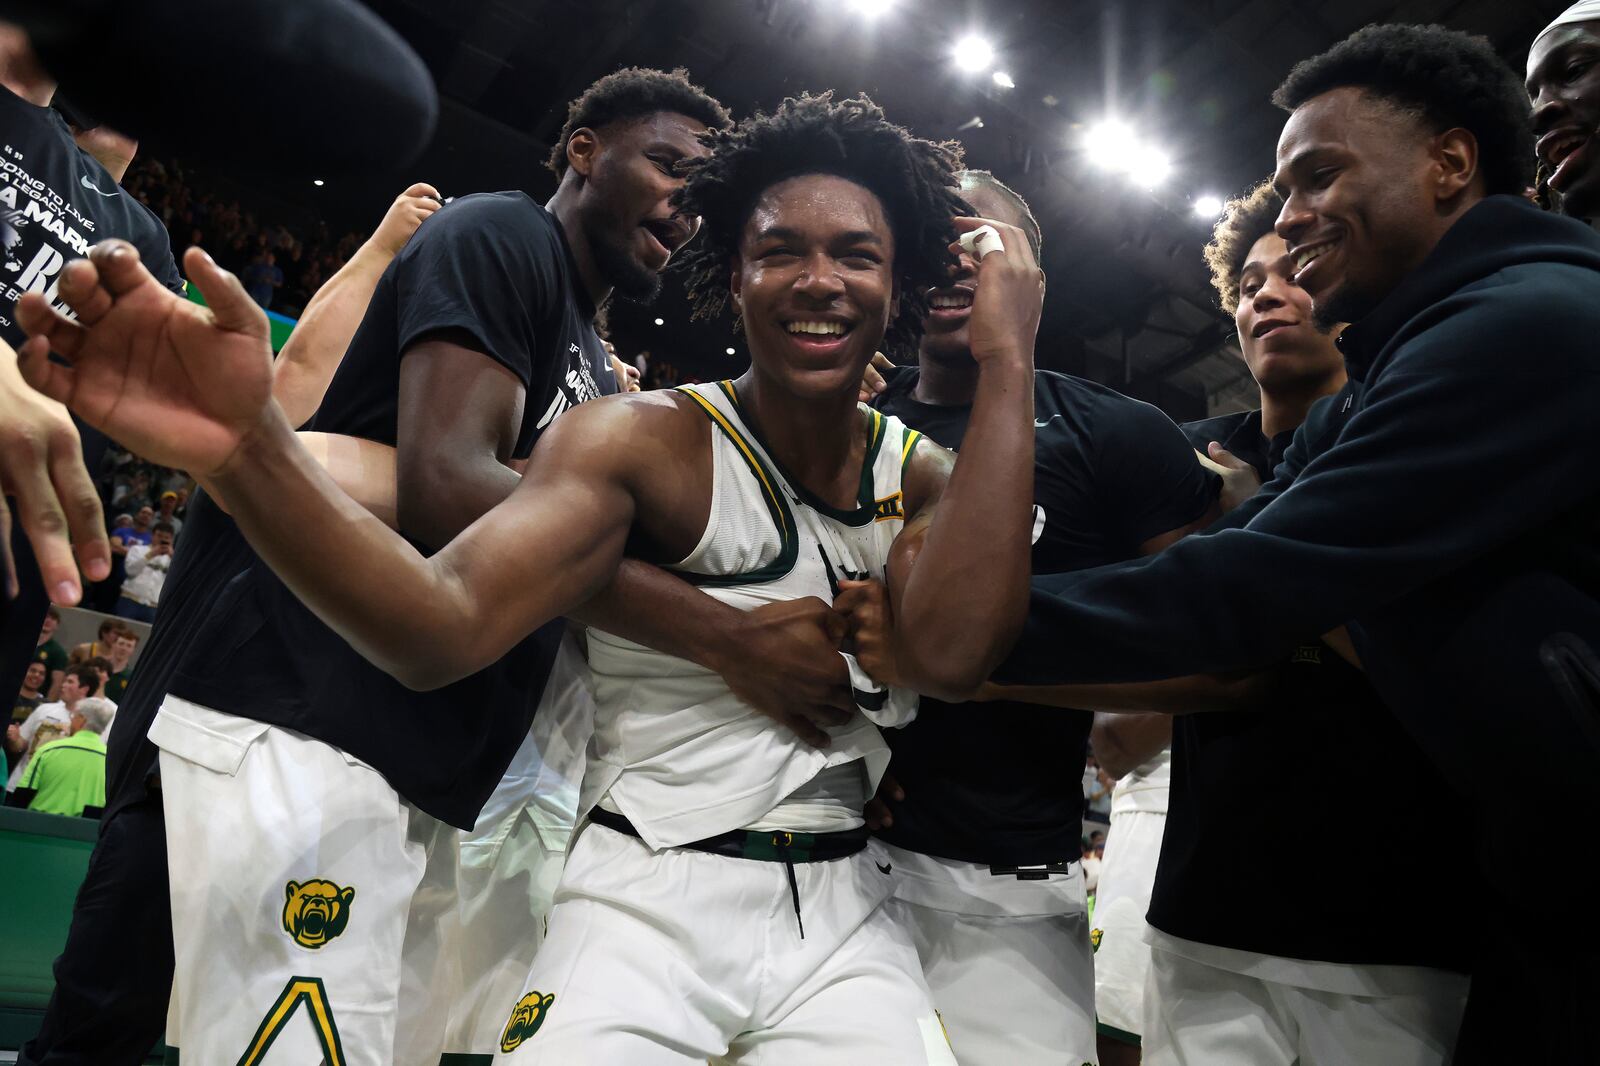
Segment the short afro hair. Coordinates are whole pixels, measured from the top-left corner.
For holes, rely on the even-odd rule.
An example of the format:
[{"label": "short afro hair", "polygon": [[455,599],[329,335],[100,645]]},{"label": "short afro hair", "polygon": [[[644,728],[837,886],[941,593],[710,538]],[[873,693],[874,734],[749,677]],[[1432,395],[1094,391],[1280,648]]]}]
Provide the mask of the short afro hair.
[{"label": "short afro hair", "polygon": [[1228,202],[1223,215],[1215,225],[1211,241],[1205,246],[1204,257],[1210,272],[1210,279],[1222,309],[1231,316],[1238,308],[1240,276],[1250,248],[1265,235],[1273,232],[1284,201],[1268,179],[1241,196]]},{"label": "short afro hair", "polygon": [[727,131],[710,131],[701,137],[712,153],[683,164],[687,177],[674,202],[684,214],[703,218],[700,239],[681,257],[695,318],[714,317],[728,304],[728,282],[744,226],[761,194],[777,183],[800,175],[825,174],[843,177],[871,191],[883,205],[895,240],[894,271],[899,289],[899,308],[885,335],[885,350],[905,354],[915,349],[927,309],[926,290],[945,283],[956,261],[948,247],[956,237],[952,217],[971,213],[957,192],[962,153],[959,143],[923,140],[887,120],[879,107],[865,96],[837,101],[829,92],[786,99],[773,114],[758,113]]},{"label": "short afro hair", "polygon": [[1479,146],[1479,167],[1488,193],[1522,194],[1531,184],[1536,160],[1530,101],[1516,73],[1499,57],[1486,39],[1435,25],[1368,25],[1325,52],[1297,64],[1273,95],[1273,102],[1285,110],[1294,110],[1310,99],[1337,88],[1360,88],[1418,117],[1437,132],[1459,127],[1472,133]]},{"label": "short afro hair", "polygon": [[989,171],[980,169],[966,169],[959,174],[959,189],[963,192],[971,192],[981,188],[990,189],[1015,208],[1021,216],[1021,226],[1029,242],[1036,263],[1041,263],[1042,230],[1029,205],[1021,195]]},{"label": "short afro hair", "polygon": [[618,70],[597,80],[569,105],[567,118],[546,165],[560,178],[568,168],[566,152],[572,132],[582,128],[595,129],[614,122],[665,112],[684,115],[701,123],[710,129],[723,130],[731,125],[731,116],[724,106],[690,81],[686,70],[681,67],[668,72],[642,67],[631,67]]}]

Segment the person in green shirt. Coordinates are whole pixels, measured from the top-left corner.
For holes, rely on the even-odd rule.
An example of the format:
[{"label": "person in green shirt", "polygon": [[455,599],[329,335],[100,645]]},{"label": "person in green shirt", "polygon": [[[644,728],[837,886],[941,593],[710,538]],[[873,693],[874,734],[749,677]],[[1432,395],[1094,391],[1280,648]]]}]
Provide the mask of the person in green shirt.
[{"label": "person in green shirt", "polygon": [[19,791],[32,790],[34,794],[28,804],[30,810],[74,816],[81,815],[86,806],[103,807],[105,803],[106,745],[102,737],[114,716],[114,705],[104,698],[92,697],[80,700],[73,713],[73,732],[67,737],[46,744],[36,752],[19,786]]},{"label": "person in green shirt", "polygon": [[54,607],[50,607],[43,621],[33,661],[44,663],[47,671],[46,698],[53,700],[57,698],[57,694],[68,663],[68,655],[63,646],[54,639],[54,634],[60,623],[60,612]]}]

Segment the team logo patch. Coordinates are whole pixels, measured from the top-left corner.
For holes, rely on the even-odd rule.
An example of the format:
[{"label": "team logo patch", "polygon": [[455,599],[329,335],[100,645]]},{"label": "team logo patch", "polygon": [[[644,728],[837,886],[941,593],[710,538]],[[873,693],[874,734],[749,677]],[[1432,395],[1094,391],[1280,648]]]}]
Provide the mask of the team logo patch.
[{"label": "team logo patch", "polygon": [[535,989],[523,996],[514,1007],[500,1042],[500,1051],[507,1053],[512,1052],[525,1041],[533,1036],[542,1025],[555,998],[554,994],[543,995]]},{"label": "team logo patch", "polygon": [[874,521],[903,520],[902,493],[898,491],[889,496],[875,501]]},{"label": "team logo patch", "polygon": [[1103,930],[1099,928],[1091,929],[1090,937],[1092,950],[1097,952],[1101,944],[1103,936]]},{"label": "team logo patch", "polygon": [[283,913],[283,928],[296,943],[310,949],[320,948],[341,934],[348,923],[350,909],[355,893],[354,887],[342,888],[327,880],[314,879],[303,882],[288,881],[285,887],[286,900]]}]

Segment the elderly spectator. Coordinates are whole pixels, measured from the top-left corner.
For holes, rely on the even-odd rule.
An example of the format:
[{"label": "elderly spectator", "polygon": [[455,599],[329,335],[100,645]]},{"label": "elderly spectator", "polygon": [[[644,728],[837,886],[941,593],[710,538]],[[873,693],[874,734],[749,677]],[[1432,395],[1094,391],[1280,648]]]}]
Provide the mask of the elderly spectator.
[{"label": "elderly spectator", "polygon": [[79,702],[96,694],[101,684],[99,672],[91,665],[83,662],[68,669],[61,685],[61,701],[39,705],[20,726],[8,726],[6,746],[9,753],[20,757],[14,766],[7,784],[8,792],[15,789],[25,773],[34,753],[55,736],[71,733],[72,717]]},{"label": "elderly spectator", "polygon": [[105,803],[106,745],[104,738],[116,711],[110,700],[90,697],[80,700],[73,714],[70,736],[49,742],[37,751],[18,787],[19,792],[33,792],[27,807],[31,810],[78,817],[87,806],[103,807]]},{"label": "elderly spectator", "polygon": [[173,527],[165,522],[157,522],[152,528],[151,544],[131,547],[125,559],[126,576],[116,608],[116,613],[121,617],[144,622],[153,622],[162,589],[172,561]]}]

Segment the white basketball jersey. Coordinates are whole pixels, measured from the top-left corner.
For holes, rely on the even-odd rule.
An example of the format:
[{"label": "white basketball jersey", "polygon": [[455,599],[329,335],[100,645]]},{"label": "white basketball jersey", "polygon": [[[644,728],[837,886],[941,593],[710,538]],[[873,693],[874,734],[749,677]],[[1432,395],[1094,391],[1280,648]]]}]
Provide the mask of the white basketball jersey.
[{"label": "white basketball jersey", "polygon": [[[872,794],[890,754],[875,724],[903,725],[915,714],[915,696],[904,692],[857,694],[859,709],[846,724],[830,730],[831,746],[819,751],[739,700],[720,676],[695,664],[591,628],[587,652],[595,684],[596,713],[581,806],[584,813],[600,799],[628,818],[651,848],[674,846],[752,825],[824,770],[861,759]],[[834,509],[788,477],[744,420],[731,382],[683,387],[713,423],[713,499],[706,528],[692,553],[669,568],[716,598],[741,610],[811,596],[833,603],[839,579],[884,578],[890,546],[903,527],[902,472],[921,436],[894,418],[862,406],[858,410],[871,429],[856,504],[853,510]]]}]

